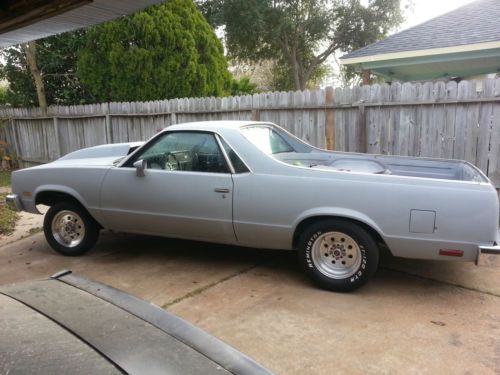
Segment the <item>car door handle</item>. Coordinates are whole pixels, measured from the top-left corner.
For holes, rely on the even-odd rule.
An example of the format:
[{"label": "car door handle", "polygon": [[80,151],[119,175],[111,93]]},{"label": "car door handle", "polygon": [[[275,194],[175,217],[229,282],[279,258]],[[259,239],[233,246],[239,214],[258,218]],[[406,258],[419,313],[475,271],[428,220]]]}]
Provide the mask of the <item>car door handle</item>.
[{"label": "car door handle", "polygon": [[230,189],[226,188],[215,188],[214,191],[218,193],[229,193],[230,191]]}]

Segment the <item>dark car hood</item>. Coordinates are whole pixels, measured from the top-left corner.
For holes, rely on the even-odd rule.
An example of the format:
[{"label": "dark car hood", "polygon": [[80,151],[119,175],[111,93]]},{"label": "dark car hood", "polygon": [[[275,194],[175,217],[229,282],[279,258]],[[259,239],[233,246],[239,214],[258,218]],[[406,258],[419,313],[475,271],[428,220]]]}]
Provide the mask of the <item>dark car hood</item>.
[{"label": "dark car hood", "polygon": [[68,273],[64,273],[51,279],[17,285],[0,289],[0,373],[80,373],[176,374],[246,374],[271,374],[267,370],[248,357],[187,322],[155,306],[114,288]]}]

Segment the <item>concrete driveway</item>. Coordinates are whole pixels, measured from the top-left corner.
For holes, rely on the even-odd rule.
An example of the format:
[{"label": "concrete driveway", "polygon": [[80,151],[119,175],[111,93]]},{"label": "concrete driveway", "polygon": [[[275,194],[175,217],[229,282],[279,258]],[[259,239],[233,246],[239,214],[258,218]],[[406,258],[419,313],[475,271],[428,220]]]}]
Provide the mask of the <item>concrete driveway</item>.
[{"label": "concrete driveway", "polygon": [[190,321],[249,355],[278,374],[500,374],[500,267],[478,268],[471,264],[414,261],[386,258],[374,279],[362,289],[350,294],[338,294],[317,289],[302,275],[297,266],[294,253],[256,250],[106,232],[102,234],[96,249],[84,257],[70,258],[58,255],[50,249],[40,233],[0,248],[0,284],[43,278],[61,269],[69,268],[83,275],[119,288],[152,302]]}]

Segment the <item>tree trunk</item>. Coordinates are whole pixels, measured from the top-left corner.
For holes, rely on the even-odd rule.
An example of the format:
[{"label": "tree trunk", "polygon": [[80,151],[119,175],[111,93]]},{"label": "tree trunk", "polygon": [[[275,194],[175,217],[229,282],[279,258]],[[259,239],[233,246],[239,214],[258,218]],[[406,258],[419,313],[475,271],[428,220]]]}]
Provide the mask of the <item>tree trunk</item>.
[{"label": "tree trunk", "polygon": [[371,83],[371,76],[370,78],[371,73],[370,70],[363,69],[362,72],[362,84],[365,85],[370,85]]},{"label": "tree trunk", "polygon": [[302,91],[306,90],[307,85],[312,74],[316,68],[318,64],[312,64],[305,69],[302,62],[300,61],[301,57],[298,53],[290,55],[290,61],[296,90],[300,90]]},{"label": "tree trunk", "polygon": [[299,90],[304,91],[308,80],[304,81],[304,70],[300,61],[300,57],[297,48],[297,41],[295,40],[292,41],[292,46],[290,46],[288,35],[284,35],[283,39],[280,41],[283,54],[285,56],[285,60],[288,60],[289,66],[291,70],[295,90]]},{"label": "tree trunk", "polygon": [[290,60],[292,71],[295,87],[296,91],[297,90],[305,91],[307,83],[309,77],[305,77],[305,73],[299,61],[297,60],[301,57],[294,55],[290,56]]},{"label": "tree trunk", "polygon": [[295,60],[295,56],[290,56],[290,61],[292,72],[295,88],[296,90],[300,90],[300,79],[299,74],[297,61]]},{"label": "tree trunk", "polygon": [[47,104],[44,85],[40,71],[37,63],[36,50],[36,44],[35,40],[30,42],[22,45],[22,47],[25,53],[27,62],[35,83],[37,94],[39,106],[41,110],[44,115],[47,111]]},{"label": "tree trunk", "polygon": [[306,90],[306,86],[308,81],[308,77],[304,77],[304,73],[302,73],[299,78],[300,84],[300,90],[302,91]]}]

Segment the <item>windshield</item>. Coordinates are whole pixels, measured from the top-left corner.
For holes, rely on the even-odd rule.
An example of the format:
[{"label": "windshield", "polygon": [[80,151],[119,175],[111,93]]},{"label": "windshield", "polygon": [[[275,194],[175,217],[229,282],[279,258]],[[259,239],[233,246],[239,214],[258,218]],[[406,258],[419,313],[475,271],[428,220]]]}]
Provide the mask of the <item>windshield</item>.
[{"label": "windshield", "polygon": [[288,143],[283,139],[283,137],[270,127],[257,126],[255,127],[247,127],[242,129],[242,133],[248,140],[265,153],[269,155],[281,153],[291,152],[295,152],[294,148]]}]

